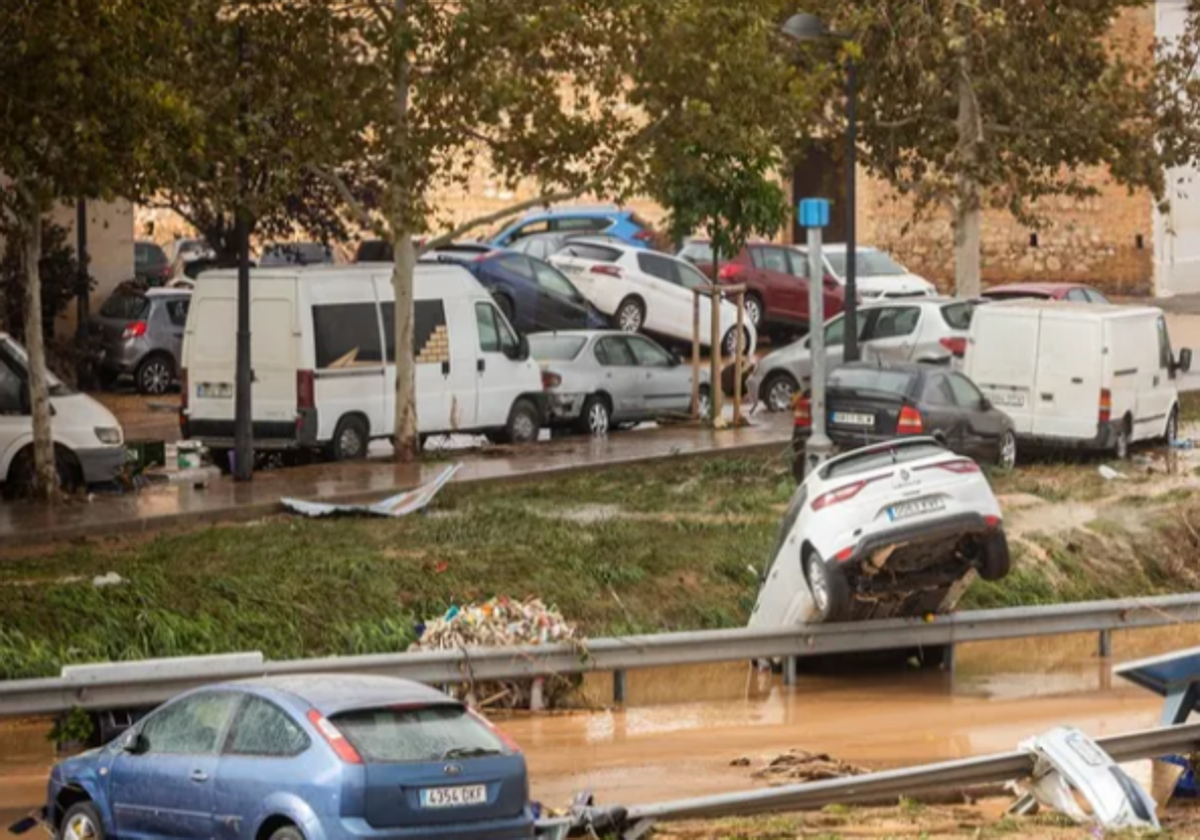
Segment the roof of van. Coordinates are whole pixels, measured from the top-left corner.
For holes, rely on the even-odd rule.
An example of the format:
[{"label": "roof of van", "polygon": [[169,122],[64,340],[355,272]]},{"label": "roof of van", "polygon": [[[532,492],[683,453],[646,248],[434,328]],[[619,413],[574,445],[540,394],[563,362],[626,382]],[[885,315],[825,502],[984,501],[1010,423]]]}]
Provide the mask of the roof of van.
[{"label": "roof of van", "polygon": [[[312,283],[331,282],[342,282],[351,277],[392,275],[392,263],[363,263],[339,265],[282,266],[265,268],[252,268],[250,272],[251,281],[255,283],[283,281]],[[488,293],[472,274],[460,265],[453,263],[435,263],[417,263],[415,267],[415,283],[418,296],[432,297],[435,291],[440,292],[439,297],[475,297]],[[237,270],[223,269],[204,273],[204,286],[213,281],[236,281]]]},{"label": "roof of van", "polygon": [[1148,315],[1161,315],[1162,311],[1156,307],[1148,306],[1113,304],[1103,304],[1075,301],[1028,299],[990,301],[986,306],[978,308],[976,312],[997,310],[1016,309],[1063,312],[1070,312],[1082,315],[1090,314],[1102,318],[1141,317]]}]

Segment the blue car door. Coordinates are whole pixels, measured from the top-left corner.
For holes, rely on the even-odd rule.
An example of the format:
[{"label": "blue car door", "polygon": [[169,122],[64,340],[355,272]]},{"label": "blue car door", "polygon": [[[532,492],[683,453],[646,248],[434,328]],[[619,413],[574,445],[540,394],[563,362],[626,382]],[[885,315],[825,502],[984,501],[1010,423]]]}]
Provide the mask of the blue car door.
[{"label": "blue car door", "polygon": [[507,316],[509,312],[501,298],[506,298],[512,306],[512,326],[520,333],[539,331],[537,322],[539,290],[529,258],[520,254],[506,254],[487,261],[483,266],[481,281],[489,290]]},{"label": "blue car door", "polygon": [[123,840],[171,838],[206,840],[214,835],[214,780],[221,746],[240,696],[234,692],[207,691],[185,696],[153,713],[136,728],[139,738],[128,737],[128,743],[138,743],[137,749],[126,749],[113,761],[110,783],[110,798],[117,835]]},{"label": "blue car door", "polygon": [[309,755],[312,745],[310,739],[288,712],[263,697],[248,694],[237,714],[218,765],[215,788],[216,840],[240,840],[254,837],[271,807],[278,808],[272,797],[277,794],[301,800],[317,813],[332,813],[337,811],[341,785],[331,781],[328,773],[323,771],[320,755]]}]

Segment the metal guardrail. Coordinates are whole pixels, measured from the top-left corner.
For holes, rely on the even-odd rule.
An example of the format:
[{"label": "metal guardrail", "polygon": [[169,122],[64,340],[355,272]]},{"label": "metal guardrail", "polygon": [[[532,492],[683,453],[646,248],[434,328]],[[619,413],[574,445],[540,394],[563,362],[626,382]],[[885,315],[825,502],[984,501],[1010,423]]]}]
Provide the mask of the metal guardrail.
[{"label": "metal guardrail", "polygon": [[[1005,753],[790,786],[659,803],[627,809],[628,824],[641,824],[625,836],[639,836],[646,824],[655,822],[714,818],[817,809],[832,804],[856,804],[1008,781],[1031,775],[1034,759],[1026,753],[1013,751]],[[1200,723],[1106,737],[1096,741],[1115,761],[1122,762],[1197,751],[1200,747]]]},{"label": "metal guardrail", "polygon": [[299,673],[364,673],[395,676],[431,684],[577,674],[587,672],[615,672],[618,689],[624,685],[624,672],[633,669],[771,658],[795,658],[820,655],[951,645],[956,643],[1089,632],[1100,632],[1102,650],[1111,631],[1200,622],[1200,594],[968,612],[924,620],[895,620],[795,627],[768,631],[726,630],[595,639],[579,644],[376,655],[283,661],[262,661],[260,654],[239,654],[198,659],[178,659],[64,669],[62,677],[0,682],[0,717],[55,714],[77,707],[95,710],[156,705],[183,690],[220,681]]}]

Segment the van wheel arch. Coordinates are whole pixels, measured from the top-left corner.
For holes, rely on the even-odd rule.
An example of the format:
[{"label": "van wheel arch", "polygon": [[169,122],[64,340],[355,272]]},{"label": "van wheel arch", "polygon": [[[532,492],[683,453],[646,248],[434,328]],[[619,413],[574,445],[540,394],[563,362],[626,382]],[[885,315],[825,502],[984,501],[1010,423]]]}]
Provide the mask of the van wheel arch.
[{"label": "van wheel arch", "polygon": [[[332,437],[327,447],[327,453],[331,460],[345,460],[366,458],[371,438],[369,420],[365,414],[355,411],[344,413],[339,419]],[[361,452],[353,454],[343,454],[342,448],[342,439],[345,434],[352,431],[358,433],[361,438]]]},{"label": "van wheel arch", "polygon": [[94,801],[86,789],[73,781],[62,788],[55,800],[55,817],[54,826],[56,830],[61,827],[63,819],[68,811],[75,806],[82,803],[93,803]]},{"label": "van wheel arch", "polygon": [[166,393],[172,383],[168,381],[165,385],[162,392],[156,392],[146,389],[143,384],[143,374],[153,363],[162,363],[166,366],[168,378],[172,380],[178,376],[179,365],[170,353],[164,350],[154,350],[140,360],[134,372],[134,383],[139,393],[146,394]]},{"label": "van wheel arch", "polygon": [[[64,445],[54,442],[55,464],[62,489],[67,490],[83,486],[83,474],[82,467],[76,455]],[[18,451],[10,463],[5,479],[8,484],[14,486],[20,483],[23,471],[28,470],[31,480],[34,472],[34,445],[31,441]]]},{"label": "van wheel arch", "polygon": [[266,819],[259,828],[255,835],[255,840],[272,840],[281,839],[293,834],[303,838],[303,834],[300,830],[298,824],[290,818],[282,815],[274,815]]}]

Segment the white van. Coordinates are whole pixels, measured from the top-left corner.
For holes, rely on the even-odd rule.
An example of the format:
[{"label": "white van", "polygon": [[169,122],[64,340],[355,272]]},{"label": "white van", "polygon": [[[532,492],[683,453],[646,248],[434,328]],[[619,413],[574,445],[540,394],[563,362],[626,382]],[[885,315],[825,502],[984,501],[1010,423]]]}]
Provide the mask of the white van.
[{"label": "white van", "polygon": [[[56,464],[59,483],[66,488],[114,480],[123,469],[127,458],[121,427],[112,413],[97,401],[68,387],[51,373],[48,378],[52,414],[51,428],[56,450]],[[29,486],[34,478],[32,417],[28,385],[28,360],[25,349],[5,333],[0,332],[0,483]]]},{"label": "white van", "polygon": [[[390,264],[388,265],[288,267],[254,270],[251,275],[251,343],[253,436],[255,449],[325,449],[328,456],[339,460],[365,457],[370,440],[392,436],[395,399],[394,329],[394,303]],[[513,442],[535,441],[545,413],[540,367],[529,358],[527,342],[516,334],[486,291],[468,271],[455,265],[423,264],[416,267],[414,342],[418,422],[421,435],[474,431]],[[233,448],[237,304],[235,271],[207,272],[194,290],[183,344],[183,436],[205,442],[222,463],[223,451]]]},{"label": "white van", "polygon": [[1110,451],[1125,458],[1130,442],[1153,439],[1175,439],[1180,411],[1175,377],[1191,368],[1191,350],[1183,349],[1175,360],[1163,312],[1152,307],[1019,300],[984,304],[974,310],[963,372],[973,380],[991,402],[1012,418],[1018,436],[1035,443]]}]

